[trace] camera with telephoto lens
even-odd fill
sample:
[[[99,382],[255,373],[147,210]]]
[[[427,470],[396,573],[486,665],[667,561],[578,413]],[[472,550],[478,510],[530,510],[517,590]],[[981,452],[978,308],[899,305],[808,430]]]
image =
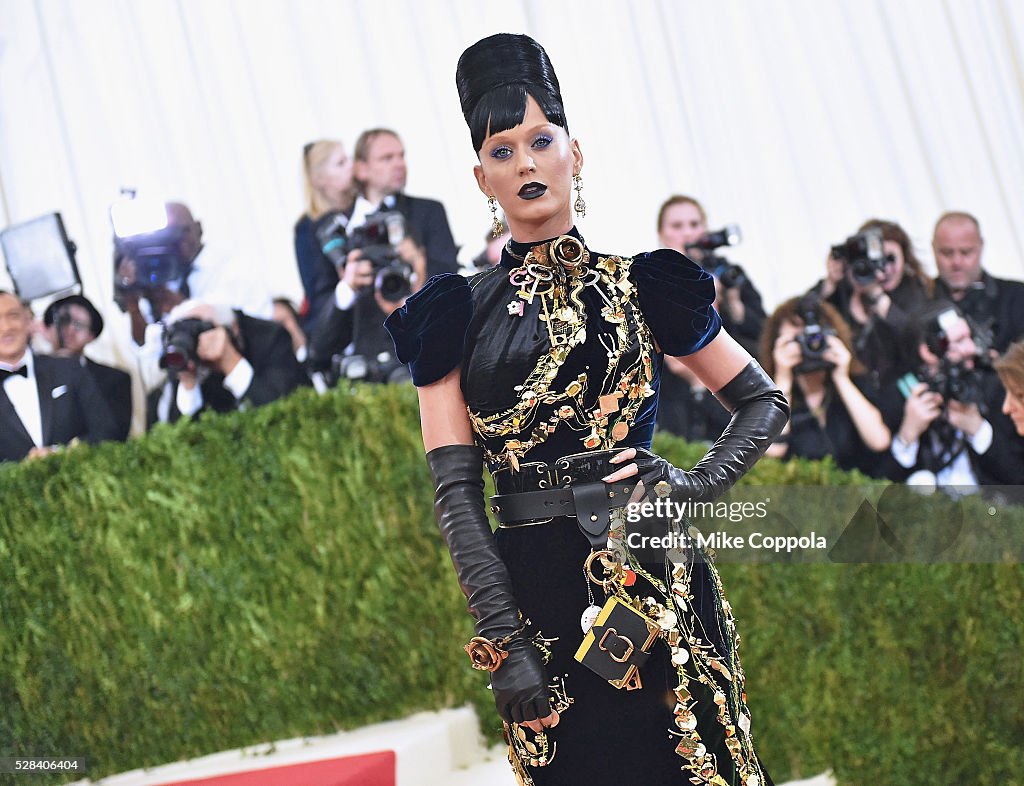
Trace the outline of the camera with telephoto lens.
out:
[[[337,269],[344,268],[349,252],[359,249],[362,253],[362,257],[372,264],[375,290],[388,302],[397,303],[410,294],[412,289],[413,268],[398,255],[397,248],[405,237],[405,219],[399,211],[379,211],[370,215],[363,224],[350,230],[346,227],[349,220],[341,213],[334,214],[315,231],[323,253]]]
[[[745,276],[741,268],[723,257],[712,253],[720,247],[737,245],[742,239],[739,224],[730,224],[719,230],[707,232],[694,242],[685,246],[687,251],[697,250],[701,252],[700,264],[705,271],[715,276],[725,288],[739,287],[746,281]]]
[[[894,261],[892,255],[885,255],[881,229],[872,228],[848,237],[842,244],[831,246],[831,254],[834,259],[843,262],[845,269],[849,270],[854,281],[862,286],[866,286],[876,281],[879,273],[884,272],[886,265]]]
[[[216,327],[212,322],[195,318],[185,318],[175,322],[164,331],[162,352],[159,362],[160,367],[166,369],[173,375],[196,368],[201,364],[197,351],[199,335]]]
[[[836,365],[822,356],[828,348],[828,336],[836,336],[836,331],[830,327],[822,325],[820,302],[816,296],[807,296],[798,303],[798,315],[805,325],[796,338],[801,350],[802,360],[794,369],[794,373],[802,374],[820,370],[832,370]]]

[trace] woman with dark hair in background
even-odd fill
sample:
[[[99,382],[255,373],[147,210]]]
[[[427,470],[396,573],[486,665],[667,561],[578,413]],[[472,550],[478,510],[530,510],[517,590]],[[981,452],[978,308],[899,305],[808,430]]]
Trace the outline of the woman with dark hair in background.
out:
[[[310,336],[318,314],[329,301],[339,280],[338,271],[322,251],[322,246],[316,231],[326,222],[351,209],[356,193],[352,174],[353,164],[340,140],[321,139],[307,144],[303,152],[303,178],[306,209],[294,227],[294,241],[296,258],[305,296],[305,307],[302,311],[304,332]]]
[[[673,495],[679,502],[713,500],[733,484],[762,454],[786,422],[787,402],[757,364],[720,326],[712,277],[677,252],[663,250],[623,258],[589,251],[573,222],[573,209],[583,215],[581,147],[569,134],[557,78],[543,48],[527,36],[500,34],[475,43],[460,57],[456,81],[478,162],[473,172],[494,213],[503,208],[511,234],[498,265],[468,280],[452,273],[435,277],[387,320],[400,359],[409,363],[420,401],[422,432],[435,490],[435,512],[478,632],[467,648],[475,666],[489,671],[493,697],[510,741],[510,763],[523,784],[769,784],[754,749],[733,620],[715,568],[693,541],[667,561],[664,552],[647,562],[634,557],[623,530],[629,496]],[[679,470],[649,451],[663,354],[679,355],[734,415],[724,433],[693,470]],[[493,534],[484,508],[482,470],[485,461],[499,493],[491,502],[501,527]]]
[[[870,475],[876,475],[880,456],[890,447],[891,435],[877,407],[869,401],[863,390],[869,386],[863,366],[851,353],[851,330],[834,307],[810,294],[800,298],[793,298],[781,304],[769,318],[763,331],[761,356],[765,358],[765,370],[777,383],[790,402],[792,415],[784,437],[768,449],[768,455],[780,458],[796,456],[815,460],[831,455],[837,466],[845,470],[856,469]]]
[[[858,234],[871,230],[879,231],[883,240],[884,269],[877,271],[873,280],[860,280],[854,273],[850,265],[830,256],[827,261],[827,275],[816,288],[822,298],[834,306],[853,331],[853,350],[856,357],[868,368],[872,386],[877,392],[893,379],[906,360],[901,354],[902,336],[907,327],[909,315],[925,304],[932,295],[934,285],[916,256],[908,234],[897,223],[880,219],[869,219],[858,230]]]

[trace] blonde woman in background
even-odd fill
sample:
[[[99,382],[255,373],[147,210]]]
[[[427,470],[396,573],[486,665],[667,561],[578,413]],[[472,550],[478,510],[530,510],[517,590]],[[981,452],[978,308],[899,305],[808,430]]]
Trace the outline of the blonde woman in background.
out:
[[[295,253],[306,302],[300,311],[303,317],[303,326],[308,336],[318,313],[330,299],[338,282],[338,271],[322,251],[316,232],[323,225],[350,211],[355,199],[355,186],[352,175],[353,163],[341,141],[330,139],[321,139],[307,144],[303,151],[303,175],[305,198],[305,211],[295,225],[294,234]]]

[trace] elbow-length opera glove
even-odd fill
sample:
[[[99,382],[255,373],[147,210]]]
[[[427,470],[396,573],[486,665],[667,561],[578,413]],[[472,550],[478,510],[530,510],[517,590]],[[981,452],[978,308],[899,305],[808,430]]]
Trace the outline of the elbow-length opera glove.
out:
[[[695,501],[713,501],[735,484],[765,452],[788,422],[790,407],[784,395],[756,361],[752,361],[714,395],[733,415],[722,434],[702,459],[690,470],[679,469],[653,453],[635,459],[647,496],[658,494],[654,487],[660,482],[670,483],[672,496]]]
[[[512,591],[510,575],[498,551],[484,508],[482,471],[484,455],[479,447],[467,445],[450,445],[433,449],[426,455],[435,486],[435,516],[451,556],[461,588],[468,601],[468,609],[476,621],[476,634],[491,641],[512,637],[499,647],[508,653],[497,669],[491,672],[491,686],[498,713],[507,722],[522,722],[546,717],[551,713],[546,672],[536,647],[522,634],[514,635],[523,625]]]

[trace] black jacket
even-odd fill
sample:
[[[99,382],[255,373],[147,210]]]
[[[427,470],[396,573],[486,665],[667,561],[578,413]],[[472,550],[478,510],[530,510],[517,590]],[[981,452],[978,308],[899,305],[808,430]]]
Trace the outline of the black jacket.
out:
[[[125,371],[86,359],[86,368],[93,377],[100,392],[109,408],[116,427],[116,440],[126,440],[130,431],[132,416],[132,389],[131,376]]]
[[[356,341],[356,353],[367,356],[375,356],[380,353],[393,353],[393,344],[383,328],[383,321],[389,315],[382,312],[373,298],[366,293],[360,293],[351,309],[344,311],[337,308],[332,293],[338,279],[335,272],[330,286],[331,294],[325,306],[312,316],[310,339],[310,367],[314,370],[324,371],[330,368],[333,357],[342,353],[349,344]],[[435,200],[397,194],[393,208],[405,217],[408,235],[424,248],[427,259],[427,276],[458,271],[457,248],[452,237],[443,205]],[[313,286],[319,293],[327,282],[320,281]]]
[[[418,244],[424,248],[427,259],[427,273],[428,277],[441,273],[458,271],[457,248],[451,233],[444,207],[439,201],[411,196],[401,193],[396,195],[394,209],[402,213],[406,220],[408,232]]]
[[[89,443],[118,439],[118,432],[114,419],[93,377],[77,360],[33,354],[34,375],[39,395],[43,445],[66,445],[76,438]],[[34,444],[2,386],[0,386],[0,461],[19,461],[27,455]]]
[[[1024,440],[1017,436],[1012,421],[1000,410],[1005,393],[996,374],[987,367],[975,370],[980,394],[979,410],[993,428],[993,443],[984,454],[978,454],[968,442],[964,445],[971,466],[979,485],[1018,485],[1024,482]],[[889,451],[878,462],[876,475],[898,482],[903,482],[915,472],[921,470],[936,471],[945,465],[950,456],[934,449],[933,433],[941,435],[938,445],[953,445],[953,429],[941,415],[921,436],[916,463],[911,468],[903,468]],[[879,408],[886,423],[895,438],[903,419],[905,398],[899,393],[897,383],[892,383],[881,392]]]
[[[212,372],[200,385],[203,401],[202,407],[194,416],[206,411],[226,412],[264,405],[284,396],[309,382],[294,354],[290,334],[276,322],[251,317],[235,311],[239,332],[238,341],[242,355],[253,367],[252,383],[239,400],[224,385],[224,374]],[[171,390],[157,389],[149,398],[149,424],[157,420],[156,405],[162,395],[168,392],[171,397],[168,420],[173,423],[182,416],[176,405],[177,380],[168,382]]]
[[[1024,282],[998,279],[983,271],[981,280],[958,301],[953,301],[949,289],[941,279],[936,279],[936,297],[952,301],[967,315],[974,324],[991,332],[993,348],[1002,354],[1011,343],[1024,337]]]
[[[304,215],[295,226],[295,252],[308,310],[301,326],[311,341],[325,327],[330,332],[327,342],[334,350],[327,355],[337,354],[352,340],[350,334],[338,329],[338,316],[325,318],[325,314],[337,310],[334,306],[334,290],[338,282],[338,271],[320,249],[316,231],[324,222],[332,220],[331,214],[314,221]],[[441,273],[453,273],[459,271],[458,252],[444,208],[439,202],[399,193],[395,195],[394,204],[390,209],[398,211],[406,220],[406,231],[422,247],[427,257],[427,277]],[[383,333],[380,323],[385,319],[382,315],[375,327]]]

